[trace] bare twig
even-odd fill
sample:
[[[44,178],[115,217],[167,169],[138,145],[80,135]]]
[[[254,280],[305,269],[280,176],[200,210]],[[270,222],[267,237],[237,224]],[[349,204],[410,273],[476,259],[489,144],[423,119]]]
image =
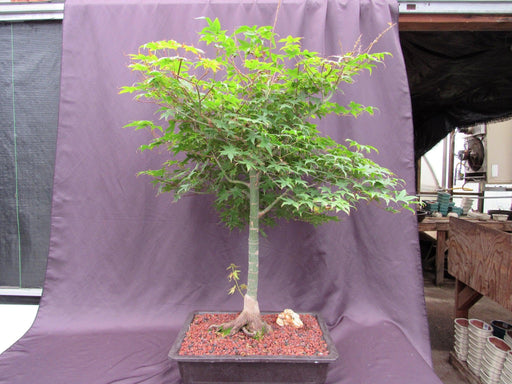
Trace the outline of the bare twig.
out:
[[[272,30],[273,31],[275,31],[275,29],[277,22],[280,9],[282,2],[282,0],[279,0],[278,3],[276,11],[273,25]]]
[[[396,23],[389,23],[389,26],[377,36],[367,48],[366,47],[365,53],[369,53],[371,49],[380,39],[383,35],[396,26]]]

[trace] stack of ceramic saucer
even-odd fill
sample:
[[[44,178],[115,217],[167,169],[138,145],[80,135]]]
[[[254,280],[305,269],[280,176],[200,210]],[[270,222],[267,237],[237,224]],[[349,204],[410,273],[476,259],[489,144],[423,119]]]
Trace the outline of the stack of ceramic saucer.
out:
[[[499,384],[500,378],[506,357],[507,353],[512,349],[504,340],[495,336],[489,336],[487,339],[482,359],[480,371],[480,377],[483,384]]]
[[[458,359],[462,361],[466,361],[468,353],[468,329],[469,323],[468,319],[464,318],[456,318],[454,321],[455,339],[454,348]]]
[[[506,357],[501,374],[499,383],[502,384],[512,384],[512,351],[508,351]]]
[[[481,320],[475,319],[470,319],[468,329],[468,350],[467,363],[470,369],[475,375],[479,376],[482,361],[483,353],[488,337],[492,335],[492,327],[487,323]]]

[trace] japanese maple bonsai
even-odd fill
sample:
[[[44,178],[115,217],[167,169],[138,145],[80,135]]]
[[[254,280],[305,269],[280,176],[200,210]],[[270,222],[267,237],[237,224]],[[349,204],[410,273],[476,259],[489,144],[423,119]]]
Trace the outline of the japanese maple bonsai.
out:
[[[415,198],[405,192],[403,181],[365,156],[375,149],[350,140],[344,145],[320,133],[314,121],[330,114],[355,117],[362,113],[373,113],[373,108],[353,102],[343,106],[332,99],[342,84],[352,83],[357,74],[382,62],[387,53],[372,53],[357,43],[352,51],[335,56],[325,57],[302,48],[300,38],[290,36],[279,39],[272,26],[241,26],[230,34],[223,30],[219,21],[205,18],[207,25],[200,34],[199,41],[206,44],[206,52],[197,47],[170,40],[147,43],[140,48],[139,53],[131,55],[131,69],[142,76],[140,82],[122,88],[122,93],[134,93],[137,100],[148,100],[159,106],[159,121],[134,121],[127,125],[139,129],[149,129],[155,137],[140,150],[165,149],[170,154],[160,169],[140,172],[152,177],[160,192],[173,192],[175,202],[188,193],[211,194],[216,196],[215,205],[223,222],[231,229],[248,227],[248,274],[243,310],[232,323],[219,325],[233,334],[241,330],[251,336],[270,328],[261,319],[258,302],[258,270],[260,225],[273,225],[280,218],[304,221],[315,225],[339,219],[338,212],[349,214],[360,201],[377,201],[392,211],[410,208]]]

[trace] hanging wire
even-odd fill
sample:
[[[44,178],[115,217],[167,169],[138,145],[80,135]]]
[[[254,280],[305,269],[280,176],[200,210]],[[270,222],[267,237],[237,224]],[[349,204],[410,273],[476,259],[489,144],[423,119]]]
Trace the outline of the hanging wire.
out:
[[[11,61],[12,95],[13,130],[14,150],[14,154],[15,188],[15,197],[17,232],[18,257],[19,279],[19,288],[23,287],[22,286],[22,280],[21,257],[21,244],[20,225],[19,204],[18,181],[18,172],[17,149],[17,140],[16,119],[15,96],[14,64],[14,38],[13,25],[12,22],[10,26],[11,36]]]

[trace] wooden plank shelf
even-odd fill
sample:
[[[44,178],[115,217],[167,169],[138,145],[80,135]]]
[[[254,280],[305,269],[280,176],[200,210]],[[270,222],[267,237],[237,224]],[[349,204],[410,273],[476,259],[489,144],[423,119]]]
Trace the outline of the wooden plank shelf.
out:
[[[473,384],[481,384],[481,379],[472,372],[467,363],[458,359],[454,351],[450,351],[449,358],[449,363],[459,372],[464,376],[468,383]]]

